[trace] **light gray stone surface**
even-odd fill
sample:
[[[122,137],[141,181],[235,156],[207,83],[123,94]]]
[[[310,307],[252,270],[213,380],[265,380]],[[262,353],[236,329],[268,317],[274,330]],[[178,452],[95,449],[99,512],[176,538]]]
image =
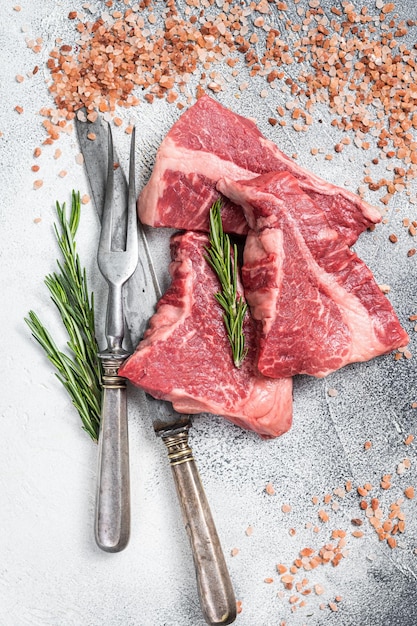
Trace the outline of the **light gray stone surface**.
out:
[[[3,3],[0,30],[0,58],[2,70],[1,124],[1,286],[3,295],[0,316],[3,333],[3,382],[1,395],[0,516],[0,625],[10,626],[202,626],[192,561],[163,445],[155,437],[139,391],[131,390],[130,427],[132,498],[132,536],[127,550],[114,556],[98,551],[93,540],[93,518],[96,472],[96,449],[81,429],[77,415],[22,321],[29,309],[34,308],[60,342],[64,337],[43,283],[44,276],[55,268],[56,251],[52,228],[55,200],[70,202],[71,189],[89,192],[83,168],[74,161],[79,151],[74,133],[62,136],[55,147],[42,149],[39,176],[31,172],[33,150],[45,139],[39,109],[52,104],[45,62],[57,36],[71,43],[75,36],[67,14],[82,7],[68,0],[35,2],[22,0],[20,13],[9,0]],[[389,354],[371,362],[349,366],[323,380],[301,377],[294,381],[294,427],[282,438],[267,442],[216,417],[205,415],[194,418],[191,440],[242,610],[236,623],[242,626],[275,626],[285,619],[289,626],[337,624],[345,626],[412,626],[417,623],[415,593],[417,578],[417,514],[415,501],[405,500],[406,528],[395,551],[382,543],[365,519],[363,539],[352,538],[351,518],[364,518],[355,489],[343,498],[333,496],[339,510],[323,504],[323,496],[352,479],[354,487],[370,481],[386,517],[391,503],[401,497],[406,486],[416,484],[416,447],[402,444],[408,433],[416,433],[416,356],[396,362]],[[330,114],[326,108],[316,108],[312,129],[304,134],[268,125],[267,119],[287,96],[278,88],[259,99],[265,81],[257,77],[237,99],[238,85],[247,78],[243,67],[240,77],[217,99],[241,114],[255,118],[261,130],[289,154],[297,152],[298,162],[333,182],[355,191],[363,178],[363,166],[372,156],[352,146],[330,161],[310,155],[312,145],[331,153],[338,134],[329,124]],[[410,351],[415,352],[415,334],[408,316],[417,312],[417,257],[406,257],[412,241],[400,223],[404,217],[415,219],[416,208],[400,193],[390,204],[386,223],[362,235],[355,248],[374,272],[378,282],[391,285],[389,296],[411,338]],[[306,606],[292,613],[289,598],[294,591],[283,590],[275,564],[290,565],[306,545],[317,550],[330,542],[332,529],[346,530],[348,554],[337,568],[327,564],[305,573],[310,587],[320,583],[325,590],[322,596],[306,596]],[[124,119],[134,121],[138,130],[138,187],[143,185],[150,173],[158,145],[179,114],[175,107],[161,101],[120,112]],[[102,323],[105,289],[94,260],[99,225],[92,203],[84,205],[78,238],[80,253],[96,295],[98,321]],[[168,255],[168,233],[154,234],[163,273]],[[409,0],[396,8],[405,18],[417,19],[415,4]],[[25,44],[25,37],[43,37],[42,53],[35,55]],[[129,137],[120,130],[115,135],[120,154],[127,154]],[[382,474],[392,474],[392,489],[385,492],[378,487]],[[323,525],[317,518],[320,507],[329,512],[330,521]],[[397,475],[398,464],[408,456],[411,468]],[[328,602],[341,595],[338,612],[331,612]],[[34,178],[43,178],[43,188],[33,191]],[[398,244],[388,242],[390,231],[399,234]],[[264,493],[268,482],[274,484],[275,496]],[[36,64],[41,70],[33,77],[26,75]],[[63,150],[60,159],[52,158],[56,146]],[[283,503],[292,505],[289,514],[281,511]],[[24,107],[22,116],[13,111],[16,104]],[[17,73],[26,76],[23,84],[15,81]],[[363,446],[368,439],[374,445],[365,453]],[[369,201],[377,202],[378,194],[369,194]],[[370,11],[376,10],[373,2],[365,2]],[[63,179],[57,175],[62,169],[69,173]],[[91,3],[100,11],[104,3]]]

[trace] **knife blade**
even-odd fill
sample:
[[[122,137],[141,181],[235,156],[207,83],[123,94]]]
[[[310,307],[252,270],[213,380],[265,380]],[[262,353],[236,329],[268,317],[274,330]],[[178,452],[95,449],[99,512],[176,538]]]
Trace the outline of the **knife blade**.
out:
[[[176,412],[170,403],[155,399],[146,393],[148,409],[153,421],[154,430],[166,446],[178,497],[194,560],[200,604],[205,621],[209,624],[231,624],[236,618],[236,600],[218,535],[189,442],[190,417]],[[123,289],[123,305],[127,333],[130,337],[131,347],[135,348],[142,336],[162,294],[155,258],[160,261],[159,267],[167,267],[169,258],[161,259],[161,254],[168,251],[167,233],[162,234],[165,245],[161,245],[161,234],[146,228],[139,222],[139,262],[136,270]],[[83,157],[92,196],[97,213],[101,217],[104,203],[107,166],[107,134],[99,115],[94,122],[84,122],[76,118],[75,123],[79,143]],[[124,207],[129,187],[121,164],[115,169],[115,185],[114,204]],[[94,132],[94,142],[88,137]],[[152,247],[153,235],[157,245]]]

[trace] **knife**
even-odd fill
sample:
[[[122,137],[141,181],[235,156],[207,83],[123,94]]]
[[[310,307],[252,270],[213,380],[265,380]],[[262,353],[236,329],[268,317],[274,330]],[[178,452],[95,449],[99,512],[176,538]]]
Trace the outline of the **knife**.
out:
[[[205,621],[209,624],[231,624],[236,618],[236,600],[220,542],[189,442],[190,417],[176,412],[170,403],[155,399],[145,393],[149,412],[152,417],[154,430],[166,446],[175,485],[194,560],[200,604]],[[167,254],[168,245],[166,233],[162,234],[165,245],[161,245],[161,233],[139,224],[139,261],[137,269],[125,286],[123,296],[123,306],[127,333],[134,348],[142,337],[149,319],[154,314],[156,302],[163,296],[156,268],[158,260],[166,268],[169,261]],[[104,202],[107,171],[107,133],[99,115],[94,122],[85,122],[75,119],[77,134],[96,211],[101,219]],[[128,185],[121,164],[114,171],[115,178],[113,202],[125,207]],[[155,245],[151,249],[153,238]],[[93,142],[89,137],[95,136]]]

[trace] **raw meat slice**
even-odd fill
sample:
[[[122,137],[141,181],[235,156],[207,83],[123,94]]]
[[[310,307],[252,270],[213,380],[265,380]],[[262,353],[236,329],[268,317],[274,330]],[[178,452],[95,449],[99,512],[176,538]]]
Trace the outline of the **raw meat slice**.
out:
[[[218,191],[242,206],[251,229],[245,245],[242,278],[246,298],[251,308],[252,316],[262,324],[258,362],[258,368],[266,376],[277,377],[307,374],[322,377],[352,362],[367,360],[407,344],[408,336],[402,328],[390,303],[378,287],[371,272],[329,224],[323,211],[300,187],[296,178],[288,173],[270,173],[248,181],[235,182],[227,179],[219,180]]]
[[[172,284],[157,305],[157,311],[150,321],[149,327],[134,353],[120,369],[120,374],[155,397],[170,401],[176,410],[182,413],[193,413],[206,412],[222,415],[239,426],[255,431],[265,439],[281,435],[289,429],[292,421],[292,379],[272,380],[260,375],[256,367],[256,332],[253,320],[247,314],[244,327],[248,353],[241,367],[237,369],[233,364],[230,347],[224,327],[221,308],[213,296],[219,289],[217,278],[204,256],[208,240],[206,234],[191,232],[175,235],[171,241],[172,262],[170,268]]]
[[[336,231],[345,237],[349,245],[353,244],[362,231],[381,220],[381,214],[355,194],[327,182],[299,166],[262,135],[253,121],[232,112],[208,96],[203,96],[175,123],[159,147],[153,172],[149,181],[139,196],[138,205],[139,216],[142,222],[148,225],[207,231],[209,208],[219,195],[215,187],[217,180],[224,176],[236,180],[247,180],[263,173],[289,171],[297,178],[302,189],[314,199],[326,213],[329,221]],[[247,232],[247,224],[240,208],[232,203],[226,203],[222,213],[225,231],[240,234]]]

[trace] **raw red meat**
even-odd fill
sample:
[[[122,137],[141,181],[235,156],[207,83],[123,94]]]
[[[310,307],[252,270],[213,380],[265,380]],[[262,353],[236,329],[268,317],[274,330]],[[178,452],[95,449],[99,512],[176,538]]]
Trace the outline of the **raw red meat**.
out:
[[[140,195],[138,202],[139,217],[144,224],[191,230],[208,231],[208,213],[211,205],[219,195],[215,187],[217,181],[224,176],[234,180],[247,180],[266,172],[290,172],[298,179],[300,187],[325,211],[330,224],[352,245],[362,231],[381,220],[380,213],[356,195],[344,189],[331,184],[302,168],[278,149],[276,145],[264,137],[252,121],[234,113],[206,95],[181,116],[168,133],[159,148],[152,176]],[[247,224],[240,208],[233,203],[225,203],[222,214],[225,231],[241,234],[247,232]]]
[[[193,413],[206,412],[222,415],[238,425],[255,431],[263,437],[268,438],[279,436],[289,429],[292,421],[292,379],[273,380],[264,377],[256,370],[256,332],[253,320],[247,314],[244,327],[248,354],[239,370],[233,365],[230,347],[224,327],[221,308],[213,296],[219,289],[218,279],[204,257],[208,239],[205,234],[189,232],[173,236],[171,243],[172,262],[170,268],[173,283],[158,304],[156,314],[151,318],[149,327],[134,353],[120,370],[120,374],[155,397],[170,401],[176,410],[182,413]]]
[[[288,173],[271,173],[246,181],[235,182],[227,179],[219,180],[218,190],[234,202],[242,206],[251,229],[246,241],[242,277],[245,293],[253,318],[261,322],[258,368],[266,376],[277,377],[307,374],[321,377],[350,363],[367,360],[407,344],[408,336],[402,328],[388,299],[382,294],[370,270],[357,256],[328,222],[327,215],[300,187],[298,179]]]

